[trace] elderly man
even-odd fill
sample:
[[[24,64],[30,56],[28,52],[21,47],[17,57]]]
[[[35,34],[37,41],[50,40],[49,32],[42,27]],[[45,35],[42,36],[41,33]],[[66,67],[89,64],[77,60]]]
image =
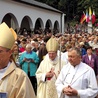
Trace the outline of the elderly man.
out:
[[[69,49],[68,54],[68,58],[69,62],[66,66],[65,65],[62,69],[55,84],[56,84],[56,88],[58,93],[58,98],[95,98],[98,93],[98,88],[96,79],[94,71],[91,67],[86,64],[82,62],[81,61],[81,54],[80,50],[76,48],[71,48],[73,49]]]
[[[17,37],[17,36],[13,29],[11,29],[4,23],[3,22],[0,26],[0,93],[1,91],[0,95],[2,95],[3,92],[3,95],[5,94],[5,96],[3,96],[5,98],[35,98],[34,90],[33,89],[30,81],[28,77],[25,73],[26,72],[22,71],[19,67],[18,69],[17,67],[13,61],[12,58],[12,53],[11,49],[15,42],[15,40]],[[2,97],[2,96],[0,96],[0,98]]]
[[[38,98],[58,98],[56,89],[55,84],[55,82],[58,76],[60,70],[64,64],[61,60],[61,64],[60,66],[59,58],[57,54],[57,51],[59,47],[58,43],[55,38],[50,38],[46,44],[46,49],[47,47],[48,54],[41,63],[36,73],[37,80],[38,84],[37,97]]]

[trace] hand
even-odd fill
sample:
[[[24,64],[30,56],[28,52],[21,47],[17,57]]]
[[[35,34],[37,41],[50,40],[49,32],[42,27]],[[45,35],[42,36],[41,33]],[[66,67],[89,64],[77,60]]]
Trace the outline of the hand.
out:
[[[27,58],[24,58],[23,60],[24,62],[27,61]]]
[[[58,71],[58,74],[60,74],[60,71]]]
[[[53,66],[50,71],[53,72],[54,72],[55,68]]]
[[[49,78],[47,77],[51,78],[55,75],[54,71],[54,67],[53,69],[52,67],[50,71],[46,73],[46,78]]]
[[[65,87],[64,89],[63,87],[63,93],[67,95],[68,95],[70,88],[69,87]]]
[[[63,93],[67,95],[68,96],[77,96],[78,94],[77,90],[76,90],[70,86],[67,86],[69,87],[66,87],[63,89]]]
[[[30,62],[34,63],[34,60],[32,59],[30,59]]]
[[[46,78],[52,78],[54,75],[54,73],[52,72],[47,72],[46,74]]]

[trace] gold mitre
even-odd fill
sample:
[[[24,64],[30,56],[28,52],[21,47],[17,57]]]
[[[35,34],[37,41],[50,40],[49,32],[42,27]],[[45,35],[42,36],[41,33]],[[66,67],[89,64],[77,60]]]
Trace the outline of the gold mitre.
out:
[[[11,28],[10,29],[4,21],[0,26],[0,46],[6,48],[11,49],[14,44],[17,37],[15,36],[17,36],[15,31]]]
[[[48,52],[51,51],[57,51],[59,47],[59,45],[55,38],[51,37],[48,41],[46,45],[46,47]]]

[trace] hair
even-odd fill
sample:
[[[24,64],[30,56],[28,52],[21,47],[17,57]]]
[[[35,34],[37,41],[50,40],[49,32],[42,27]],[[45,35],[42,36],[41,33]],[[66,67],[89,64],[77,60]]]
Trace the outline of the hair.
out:
[[[89,46],[85,48],[87,49],[85,50],[92,49],[92,48],[93,47]]]
[[[44,39],[45,44],[50,38],[50,36],[45,36]]]
[[[26,42],[27,40],[24,38],[21,40]]]
[[[12,48],[11,47],[12,52],[13,52],[15,48],[19,48],[17,44],[14,44]]]
[[[31,44],[27,44],[26,47],[27,48],[32,48],[32,45]]]
[[[71,48],[67,51],[70,52],[74,50],[76,51],[77,55],[82,56],[82,54],[79,48],[75,47]]]

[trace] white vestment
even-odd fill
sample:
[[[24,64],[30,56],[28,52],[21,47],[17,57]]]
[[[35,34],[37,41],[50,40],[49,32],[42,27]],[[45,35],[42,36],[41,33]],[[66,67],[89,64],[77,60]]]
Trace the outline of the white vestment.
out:
[[[63,53],[62,52],[61,59],[61,60],[67,63],[68,63],[68,51]]]
[[[57,78],[59,73],[57,72],[60,71],[59,62],[59,57],[56,57],[54,61],[52,61],[50,60],[48,54],[41,63],[36,73],[37,83],[38,88],[37,89],[37,98],[58,98],[57,91],[55,86],[55,82]],[[46,73],[50,71],[52,67],[53,68],[54,68],[55,75],[50,79],[52,80],[45,80]],[[63,65],[65,65],[62,61],[61,64],[61,69]]]
[[[65,66],[64,66],[59,75],[56,81],[56,83],[55,83],[58,94],[58,98],[95,98],[95,97],[98,93],[98,88],[96,79],[95,74],[92,68],[90,67],[86,64],[81,62],[80,64],[75,67],[74,67],[69,63]],[[63,88],[68,86],[69,84],[70,86],[78,91],[78,95],[80,96],[69,96],[63,94],[65,93],[62,93]]]

